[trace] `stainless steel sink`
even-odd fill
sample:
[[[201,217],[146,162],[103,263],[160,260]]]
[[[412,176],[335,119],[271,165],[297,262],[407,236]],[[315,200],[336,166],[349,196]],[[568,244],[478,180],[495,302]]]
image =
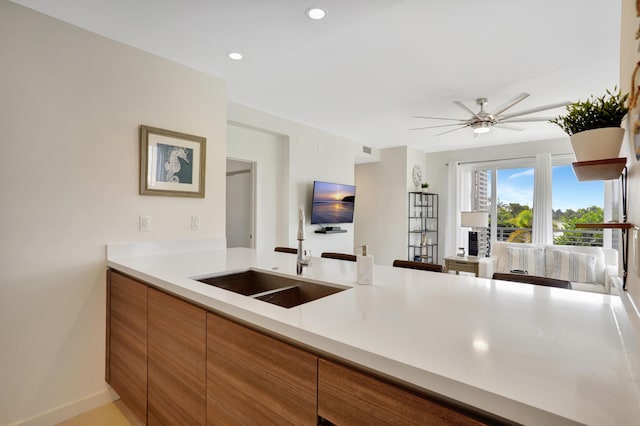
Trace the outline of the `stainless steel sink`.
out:
[[[281,306],[287,308],[297,306],[341,291],[345,289],[308,282],[298,282],[296,285],[264,294],[254,295],[256,299]]]
[[[263,301],[287,308],[297,306],[345,290],[345,288],[336,287],[303,281],[293,278],[289,278],[252,271],[235,274],[197,279],[198,281]]]
[[[198,281],[221,288],[226,290],[245,295],[252,295],[293,285],[298,281],[269,274],[260,273],[253,271],[248,271],[240,273],[222,276],[198,279]]]

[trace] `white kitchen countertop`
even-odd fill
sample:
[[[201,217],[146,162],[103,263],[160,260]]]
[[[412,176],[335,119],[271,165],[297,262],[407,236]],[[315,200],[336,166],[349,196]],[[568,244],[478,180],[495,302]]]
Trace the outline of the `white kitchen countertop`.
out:
[[[374,265],[373,286],[356,285],[356,263],[315,257],[302,279],[334,283],[349,289],[309,303],[287,309],[198,282],[191,278],[240,272],[250,269],[287,276],[295,276],[296,255],[248,249],[212,249],[201,239],[193,243],[165,244],[164,249],[155,250],[152,243],[107,246],[107,265],[164,290],[301,343],[422,388],[522,424],[545,424],[640,425],[640,347],[638,339],[638,318],[630,316],[620,297],[555,288]]]

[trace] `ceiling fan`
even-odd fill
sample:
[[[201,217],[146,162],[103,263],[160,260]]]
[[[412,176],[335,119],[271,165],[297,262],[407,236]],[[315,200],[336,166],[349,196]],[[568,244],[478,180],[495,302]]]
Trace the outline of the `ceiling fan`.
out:
[[[518,127],[509,125],[509,123],[547,121],[553,117],[534,117],[522,118],[521,116],[565,106],[571,102],[566,101],[542,106],[535,108],[520,111],[508,114],[503,113],[525,99],[530,95],[526,93],[522,93],[489,113],[483,109],[487,103],[487,98],[479,98],[475,101],[480,107],[480,112],[474,112],[460,101],[454,101],[454,103],[472,115],[467,119],[462,119],[420,116],[413,116],[417,118],[454,121],[458,123],[414,128],[409,130],[420,130],[424,129],[457,126],[458,128],[439,133],[434,136],[437,136],[470,127],[474,130],[474,136],[489,132],[492,127],[520,131],[525,129]]]

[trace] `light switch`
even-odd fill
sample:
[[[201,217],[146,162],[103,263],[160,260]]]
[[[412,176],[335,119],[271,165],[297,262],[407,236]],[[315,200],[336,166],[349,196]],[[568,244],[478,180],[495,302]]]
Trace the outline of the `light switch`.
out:
[[[151,220],[150,216],[146,215],[140,215],[139,218],[139,230],[142,231],[150,231],[151,229]]]
[[[191,216],[191,229],[194,230],[199,230],[200,228],[200,221],[199,216]]]

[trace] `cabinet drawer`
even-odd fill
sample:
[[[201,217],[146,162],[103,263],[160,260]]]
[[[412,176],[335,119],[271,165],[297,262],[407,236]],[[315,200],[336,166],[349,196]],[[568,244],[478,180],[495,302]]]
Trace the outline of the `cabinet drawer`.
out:
[[[485,423],[434,401],[429,400],[371,376],[321,358],[318,363],[318,415],[335,424],[366,425],[432,425],[436,426],[453,425],[480,425]]]
[[[447,261],[446,264],[447,268],[450,269],[465,272],[475,272],[478,265],[474,263],[470,263],[462,261]]]
[[[317,356],[209,312],[207,318],[207,416],[209,424],[238,425],[317,425]]]
[[[189,425],[193,426],[206,424],[206,311],[183,300],[154,289],[148,288],[148,357],[147,396],[148,402],[147,425]]]

